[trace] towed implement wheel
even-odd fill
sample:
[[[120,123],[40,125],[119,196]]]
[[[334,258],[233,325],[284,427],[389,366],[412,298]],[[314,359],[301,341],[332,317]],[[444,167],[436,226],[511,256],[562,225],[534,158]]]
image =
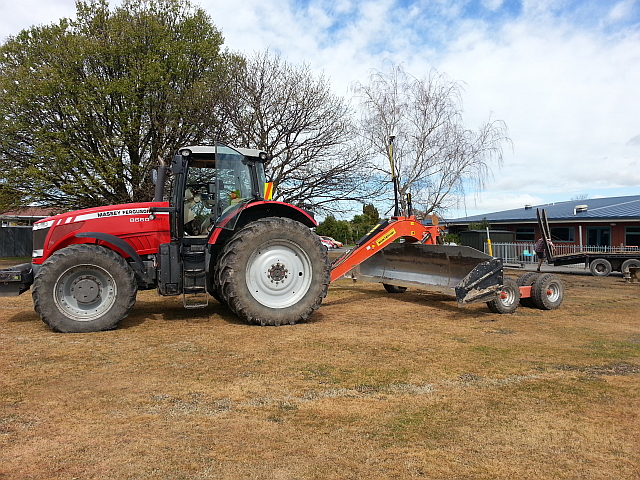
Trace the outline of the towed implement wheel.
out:
[[[133,272],[127,263],[120,255],[106,248],[94,245],[80,244],[67,247],[55,253],[43,264],[35,278],[32,293],[35,309],[43,321],[54,331],[68,333],[92,332],[112,329],[127,316],[136,299],[137,287]]]
[[[550,310],[558,308],[563,301],[564,295],[564,287],[560,278],[552,274],[545,274],[538,277],[533,284],[532,289],[532,299],[536,307],[545,310]]]
[[[503,287],[498,291],[497,298],[486,303],[489,309],[494,313],[505,314],[513,313],[517,309],[520,299],[520,291],[518,286],[513,279],[505,277]]]
[[[517,286],[532,286],[536,279],[538,278],[539,274],[535,272],[527,272],[519,277],[516,281]],[[531,297],[520,298],[520,303],[522,306],[532,308],[536,306]]]
[[[238,230],[222,249],[215,270],[215,282],[219,287],[218,292],[223,301],[231,310],[248,323],[263,325],[294,324],[305,319],[320,306],[322,300],[326,295],[330,277],[330,266],[327,254],[316,235],[299,222],[287,218],[271,217],[255,221]]]

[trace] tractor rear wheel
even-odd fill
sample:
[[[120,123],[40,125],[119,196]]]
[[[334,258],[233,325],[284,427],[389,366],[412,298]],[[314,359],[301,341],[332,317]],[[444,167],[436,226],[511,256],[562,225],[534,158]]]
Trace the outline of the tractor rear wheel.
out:
[[[219,288],[218,292],[226,305],[242,319],[251,324],[270,325],[294,324],[307,319],[312,312],[318,308],[326,295],[330,278],[330,263],[326,252],[317,236],[306,226],[289,218],[271,217],[252,222],[237,231],[225,245],[220,253],[215,270],[215,281]]]
[[[45,261],[35,277],[32,292],[35,309],[42,319],[53,331],[67,333],[93,332],[114,329],[121,320],[125,318],[136,301],[137,285],[133,271],[127,263],[119,254],[101,246],[85,244],[76,244],[58,251]]]
[[[498,296],[493,300],[486,302],[488,307],[492,312],[502,314],[509,314],[514,312],[518,307],[520,299],[520,291],[515,280],[505,277],[503,286],[498,292]]]

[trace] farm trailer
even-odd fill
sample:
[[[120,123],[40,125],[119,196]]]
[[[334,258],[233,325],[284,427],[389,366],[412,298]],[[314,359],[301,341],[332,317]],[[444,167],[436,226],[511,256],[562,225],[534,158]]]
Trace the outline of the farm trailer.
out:
[[[625,251],[593,252],[585,251],[556,255],[552,246],[550,230],[545,210],[537,210],[537,214],[538,224],[543,238],[545,242],[545,250],[548,262],[556,266],[560,266],[583,263],[590,271],[595,276],[609,276],[613,270],[624,274],[628,274],[630,268],[640,268],[640,251]]]

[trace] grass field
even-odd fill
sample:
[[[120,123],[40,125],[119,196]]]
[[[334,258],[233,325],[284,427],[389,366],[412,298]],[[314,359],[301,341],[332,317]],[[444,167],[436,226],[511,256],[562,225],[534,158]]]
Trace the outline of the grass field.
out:
[[[153,292],[141,292],[131,315],[114,331],[89,334],[54,334],[35,315],[29,294],[0,300],[0,479],[371,479],[375,478],[474,479],[640,479],[640,284],[626,284],[620,277],[561,276],[566,286],[565,304],[555,312],[521,308],[512,315],[494,315],[482,304],[459,309],[449,297],[415,290],[399,295],[387,295],[381,286],[341,280],[332,286],[325,302],[309,323],[277,328],[246,326],[215,301],[205,310],[183,310],[180,298],[160,298]]]

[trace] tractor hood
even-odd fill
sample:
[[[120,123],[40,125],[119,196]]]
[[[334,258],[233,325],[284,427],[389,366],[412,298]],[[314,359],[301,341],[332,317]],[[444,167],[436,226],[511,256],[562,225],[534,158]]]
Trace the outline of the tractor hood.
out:
[[[147,202],[143,203],[124,204],[96,207],[63,213],[35,222],[33,226],[33,263],[41,263],[54,251],[74,243],[97,242],[90,237],[77,238],[78,233],[102,233],[120,238],[128,242],[140,254],[155,253],[159,244],[170,240],[169,227],[169,214],[165,212],[151,213],[150,207],[168,207],[168,202]]]

